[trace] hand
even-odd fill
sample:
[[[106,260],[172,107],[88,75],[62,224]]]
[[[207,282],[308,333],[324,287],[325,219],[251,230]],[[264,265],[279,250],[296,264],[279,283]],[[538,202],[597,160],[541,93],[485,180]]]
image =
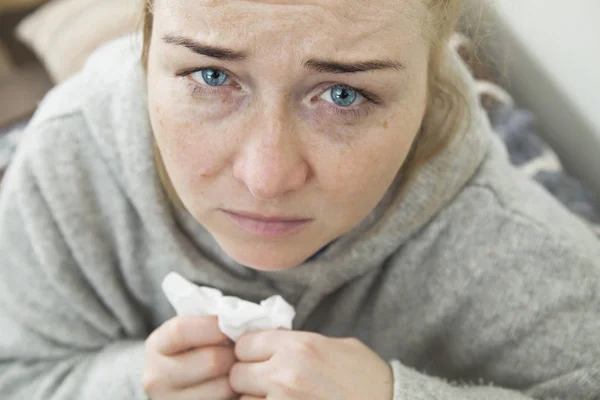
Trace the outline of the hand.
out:
[[[242,395],[241,400],[273,399],[280,400],[318,399],[363,400],[393,400],[393,374],[390,366],[376,354],[356,339],[335,339],[312,333],[276,330],[247,333],[239,338],[235,346],[235,354],[240,362],[234,365],[230,373],[230,383],[234,390]]]
[[[146,341],[145,348],[145,362],[143,376],[143,383],[146,394],[153,400],[226,400],[237,398],[229,383],[228,374],[235,361],[233,344],[220,332],[216,317],[175,317],[164,324],[153,332]]]

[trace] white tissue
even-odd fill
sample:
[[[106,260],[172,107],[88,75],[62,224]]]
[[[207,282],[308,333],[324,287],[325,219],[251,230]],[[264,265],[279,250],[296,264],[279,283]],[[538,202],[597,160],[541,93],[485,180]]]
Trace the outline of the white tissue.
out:
[[[200,287],[190,282],[177,273],[171,272],[165,278],[162,284],[162,289],[169,301],[175,309],[178,315],[187,316],[217,316],[220,330],[234,342],[243,334],[248,331],[272,329],[291,329],[296,310],[280,296],[274,296],[262,301],[260,305],[231,296],[224,296],[219,290],[207,287]]]

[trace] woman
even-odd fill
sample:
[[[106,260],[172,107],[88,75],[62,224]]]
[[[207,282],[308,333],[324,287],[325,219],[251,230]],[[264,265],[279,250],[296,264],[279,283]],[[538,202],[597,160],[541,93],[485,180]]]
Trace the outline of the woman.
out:
[[[50,94],[40,108],[5,180],[0,202],[0,314],[2,330],[0,389],[3,399],[290,399],[593,399],[600,398],[600,246],[588,229],[542,190],[511,169],[501,145],[495,142],[477,101],[471,76],[447,47],[461,8],[460,0],[396,0],[232,1],[155,0],[147,3],[142,48],[127,38],[96,53],[82,73]],[[297,308],[293,331],[263,331],[246,334],[233,345],[219,332],[215,318],[177,318],[159,289],[162,279],[173,270],[193,281],[254,302],[278,293]]]

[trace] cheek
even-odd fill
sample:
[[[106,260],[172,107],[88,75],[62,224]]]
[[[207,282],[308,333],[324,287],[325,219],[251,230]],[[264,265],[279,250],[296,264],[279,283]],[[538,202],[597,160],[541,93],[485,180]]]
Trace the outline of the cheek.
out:
[[[236,135],[241,131],[234,120],[217,114],[228,113],[240,104],[227,98],[223,98],[213,101],[204,101],[194,98],[188,83],[184,79],[169,77],[158,68],[149,70],[148,93],[150,117],[156,141],[168,167],[176,168],[200,176],[209,176],[215,174],[231,157],[232,151],[239,139]]]
[[[328,158],[329,165],[321,180],[327,182],[327,187],[331,195],[331,203],[339,205],[342,210],[342,204],[346,205],[345,209],[353,208],[357,212],[362,213],[370,211],[382,197],[392,183],[409,152],[420,126],[420,119],[418,114],[408,118],[406,113],[394,115],[380,121],[369,129],[362,132],[360,139],[351,141],[339,147],[338,151],[330,152]]]
[[[410,148],[412,142],[410,138],[399,136],[392,138],[381,135],[378,139],[360,146],[355,146],[345,151],[341,151],[336,172],[336,178],[339,182],[343,181],[352,182],[357,191],[362,187],[378,186],[383,182],[391,181],[401,166]]]
[[[176,186],[183,184],[184,182],[195,183],[199,180],[213,176],[225,166],[233,151],[234,140],[224,140],[232,136],[221,131],[218,127],[211,126],[198,116],[193,107],[184,105],[164,95],[159,102],[150,100],[150,117],[154,133],[155,139],[163,157],[167,169]]]

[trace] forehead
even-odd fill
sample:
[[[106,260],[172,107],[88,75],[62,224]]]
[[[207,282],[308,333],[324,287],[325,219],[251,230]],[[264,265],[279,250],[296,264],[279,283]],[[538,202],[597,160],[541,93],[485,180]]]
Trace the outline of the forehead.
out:
[[[397,48],[421,38],[421,30],[426,14],[423,0],[209,0],[155,0],[155,28],[164,33],[176,33],[199,38],[214,44],[241,44],[253,46],[250,50],[260,51],[261,47],[281,46],[289,50],[290,46],[296,50],[318,48],[324,51],[362,52],[387,46]]]

